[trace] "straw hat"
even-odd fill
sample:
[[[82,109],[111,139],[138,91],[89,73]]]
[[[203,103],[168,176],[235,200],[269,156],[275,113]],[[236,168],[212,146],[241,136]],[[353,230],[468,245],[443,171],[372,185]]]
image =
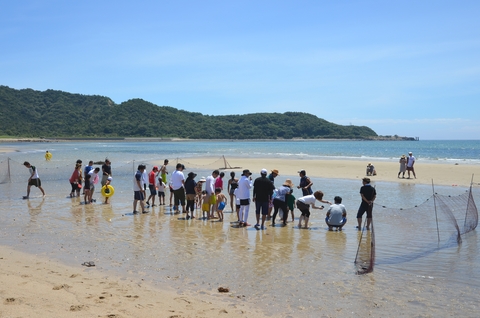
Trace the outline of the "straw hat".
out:
[[[283,185],[283,186],[287,186],[292,188],[294,186],[292,181],[290,179],[286,179]]]

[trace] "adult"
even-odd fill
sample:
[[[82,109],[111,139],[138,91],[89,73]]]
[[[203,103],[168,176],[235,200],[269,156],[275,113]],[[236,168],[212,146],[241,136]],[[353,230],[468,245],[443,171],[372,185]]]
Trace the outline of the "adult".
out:
[[[363,214],[366,212],[367,216],[367,222],[366,229],[369,230],[372,219],[373,204],[376,197],[376,192],[375,188],[371,186],[370,182],[370,178],[362,178],[362,186],[360,190],[360,193],[362,200],[357,214],[358,230],[361,230],[361,226]]]
[[[185,213],[185,209],[186,201],[184,185],[185,181],[185,177],[183,173],[185,167],[182,163],[177,163],[176,170],[172,173],[171,178],[172,187],[174,196],[174,210],[179,211],[178,205],[180,204],[182,207],[182,212]]]
[[[323,209],[323,206],[319,206],[319,207],[315,205],[316,200],[325,203],[331,204],[332,203],[326,200],[323,200],[323,195],[324,195],[322,191],[316,191],[315,193],[301,197],[301,198],[297,199],[297,208],[301,211],[301,215],[299,218],[299,222],[298,227],[302,229],[302,221],[304,221],[304,228],[307,229],[310,215],[310,207],[313,209]]]
[[[279,171],[277,169],[273,169],[270,174],[269,174],[267,178],[274,184],[274,179],[279,175]],[[273,197],[271,197],[270,200],[269,204],[268,211],[267,219],[271,219],[271,213],[274,206],[273,205]]]
[[[198,175],[192,172],[189,172],[186,180],[184,185],[185,189],[187,205],[186,206],[186,210],[187,214],[186,219],[195,218],[194,213],[195,208],[196,188],[197,183],[196,183],[194,179],[194,178]],[[189,215],[189,209],[190,210],[190,214],[192,215]]]
[[[160,174],[164,184],[167,184],[167,176],[168,172],[167,170],[167,166],[169,162],[169,160],[167,159],[165,159],[163,164],[160,169]]]
[[[133,214],[136,214],[140,213],[136,210],[137,206],[137,203],[140,202],[140,206],[142,210],[142,213],[148,213],[148,212],[145,208],[144,202],[145,196],[145,190],[143,184],[143,172],[145,171],[146,167],[142,164],[140,164],[137,171],[134,176],[134,181],[133,185],[134,195],[133,210]]]
[[[252,182],[251,173],[248,169],[243,170],[241,178],[240,178],[238,187],[236,191],[236,197],[240,200],[239,221],[239,227],[246,226],[251,226],[248,222],[248,218],[250,201],[250,190],[252,186]]]
[[[81,184],[81,163],[76,163],[75,168],[70,178],[69,177],[69,181],[71,185],[71,190],[70,197],[80,196],[80,189],[78,185]]]
[[[329,231],[332,231],[334,227],[340,231],[341,231],[344,225],[346,224],[347,220],[346,218],[347,214],[345,206],[342,204],[342,198],[338,196],[335,196],[334,200],[334,204],[330,206],[326,214],[326,216],[325,221],[329,228]]]
[[[98,166],[89,172],[91,184],[90,187],[90,203],[96,202],[95,201],[93,198],[93,196],[95,189],[96,183],[97,185],[99,181],[99,177],[98,175],[100,171],[100,169]]]
[[[219,176],[215,179],[215,189],[220,188],[223,192],[223,177],[225,176],[224,172],[220,172]]]
[[[366,175],[369,176],[374,176],[376,175],[376,171],[374,165],[370,163],[368,163],[366,169]]]
[[[406,168],[408,173],[408,179],[410,179],[410,172],[412,172],[415,179],[416,179],[416,175],[414,170],[414,166],[416,159],[413,155],[412,152],[409,152],[409,156],[407,159],[407,164]]]
[[[282,216],[283,225],[285,226],[287,225],[288,211],[287,201],[290,194],[290,192],[294,185],[290,179],[286,179],[283,185],[277,189],[276,194],[273,200],[274,207],[274,211],[272,219],[272,226],[275,226],[276,217],[280,209],[283,211],[283,218]]]
[[[102,176],[101,185],[103,186],[106,184],[108,177],[112,177],[111,162],[108,158],[106,160],[105,158],[105,162],[102,166]]]
[[[38,174],[38,171],[35,166],[31,165],[29,162],[25,161],[23,165],[27,168],[29,169],[30,175],[29,179],[28,180],[27,191],[27,195],[22,198],[27,199],[29,199],[30,189],[32,185],[35,186],[40,189],[43,195],[44,196],[45,196],[45,192],[41,185],[41,181]]]
[[[211,175],[206,178],[205,184],[205,188],[206,194],[204,199],[203,204],[208,204],[208,213],[207,217],[208,219],[214,217],[214,212],[216,209],[216,205],[215,184],[215,180],[219,175],[220,174],[219,170],[214,170]]]
[[[238,186],[238,180],[239,179],[235,178],[235,173],[236,172],[232,171],[230,173],[230,179],[228,180],[227,189],[228,192],[230,197],[230,204],[232,212],[234,211],[235,200],[234,199],[234,192],[235,190]]]
[[[148,174],[148,185],[150,193],[150,194],[146,202],[147,205],[150,205],[150,199],[152,199],[152,207],[156,206],[155,203],[155,198],[157,194],[157,180],[156,175],[158,172],[158,167],[154,166],[150,172]]]
[[[399,166],[399,171],[397,177],[400,178],[400,174],[402,174],[402,178],[405,178],[406,167],[407,161],[406,156],[403,154],[399,160],[400,168]]]
[[[297,185],[297,188],[302,190],[302,195],[305,196],[310,195],[314,192],[313,191],[311,188],[311,187],[313,184],[309,177],[306,176],[306,171],[302,169],[303,170],[298,171],[300,178],[300,183],[298,187]]]
[[[271,199],[274,190],[274,186],[267,176],[268,171],[266,169],[262,169],[260,173],[260,177],[256,178],[253,184],[253,202],[255,202],[256,212],[256,228],[260,227],[261,231],[262,230],[266,229],[265,225],[265,221],[267,217],[269,208],[269,203]],[[262,216],[261,226],[260,223],[260,212]],[[233,210],[233,202],[232,205],[232,212]]]

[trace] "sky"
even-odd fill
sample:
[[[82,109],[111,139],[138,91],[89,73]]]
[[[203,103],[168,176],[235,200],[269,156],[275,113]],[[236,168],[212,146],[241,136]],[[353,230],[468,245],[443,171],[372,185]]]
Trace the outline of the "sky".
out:
[[[41,91],[51,89],[81,94],[107,96],[118,104],[133,98],[140,98],[160,106],[167,106],[208,115],[263,113],[306,112],[337,124],[369,126],[378,134],[417,137],[421,139],[480,139],[480,1],[407,0],[403,1],[281,1],[208,1],[102,1],[8,0],[2,2],[0,13],[0,85],[18,89],[29,88]]]

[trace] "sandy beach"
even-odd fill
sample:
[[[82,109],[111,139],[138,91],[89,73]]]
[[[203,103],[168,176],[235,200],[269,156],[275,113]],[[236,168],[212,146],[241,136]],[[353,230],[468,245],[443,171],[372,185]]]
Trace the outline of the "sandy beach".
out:
[[[299,170],[305,169],[308,176],[321,178],[348,179],[361,179],[365,176],[367,161],[353,160],[297,160],[266,158],[235,158],[227,158],[227,163],[232,167],[242,167],[235,169],[225,169],[229,171],[233,170],[241,173],[242,169],[248,169],[252,171],[255,177],[263,167],[269,170],[275,169],[279,170],[280,174],[279,179],[283,180],[283,176],[297,176]],[[378,162],[373,162],[378,175],[370,177],[372,181],[397,182],[415,184],[432,184],[432,179],[435,185],[458,186],[469,187],[472,180],[472,175],[474,175],[473,183],[478,185],[480,173],[480,165],[465,164],[461,161],[448,163],[424,163],[419,161],[414,165],[417,178],[407,179],[407,172],[405,179],[397,178],[399,167],[399,162],[380,161]],[[204,167],[220,168],[224,167],[224,163],[216,158],[201,157],[203,158],[183,158],[179,160],[187,166],[187,168]],[[298,180],[291,180],[296,184]],[[227,181],[229,176],[226,176]]]
[[[113,276],[100,272],[94,267],[71,267],[63,265],[57,261],[19,252],[4,246],[0,246],[0,291],[2,306],[0,306],[0,317],[107,317],[111,318],[128,317],[169,317],[173,318],[188,317],[264,317],[263,315],[241,305],[234,305],[223,302],[222,298],[234,297],[226,293],[219,293],[215,295],[193,295],[167,288],[163,290],[150,286],[141,279],[135,280],[131,278],[127,279]]]

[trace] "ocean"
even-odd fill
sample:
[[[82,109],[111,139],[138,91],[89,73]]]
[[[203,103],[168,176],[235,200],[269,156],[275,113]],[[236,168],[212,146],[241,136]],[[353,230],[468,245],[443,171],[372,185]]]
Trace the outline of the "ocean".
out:
[[[350,218],[343,232],[328,232],[323,220],[324,212],[313,212],[310,230],[297,229],[292,222],[286,227],[270,227],[265,231],[258,231],[253,228],[236,228],[233,222],[237,217],[227,209],[224,223],[198,220],[186,220],[180,215],[173,215],[168,206],[153,207],[147,215],[132,216],[132,175],[139,163],[151,164],[167,159],[204,157],[219,158],[237,157],[362,160],[382,160],[396,162],[401,155],[412,151],[418,160],[431,162],[456,161],[474,165],[480,164],[480,141],[422,141],[240,141],[118,142],[97,141],[79,142],[11,142],[2,144],[0,148],[11,148],[16,152],[0,153],[0,236],[2,243],[22,251],[58,259],[77,268],[85,261],[95,261],[97,270],[126,277],[133,276],[161,286],[168,285],[180,291],[215,294],[218,287],[227,285],[232,292],[225,300],[229,302],[245,302],[266,313],[283,317],[434,316],[477,316],[480,287],[480,266],[479,238],[476,231],[466,234],[461,244],[439,244],[430,237],[437,232],[434,211],[416,213],[414,207],[431,199],[432,187],[428,185],[376,182],[378,197],[374,217],[376,248],[376,264],[373,273],[356,276],[354,262],[362,232],[356,231],[354,216],[359,203],[358,180],[313,178],[313,182],[342,195]],[[113,162],[115,194],[110,205],[101,204],[101,196],[93,205],[82,205],[79,198],[69,198],[70,186],[68,181],[76,159],[101,161],[107,157]],[[47,194],[43,199],[36,188],[32,189],[32,198],[23,201],[29,171],[21,164],[26,160],[37,166]],[[434,189],[440,194],[455,196],[465,193],[468,188],[439,186]],[[208,175],[212,170],[211,166],[194,166],[198,175]],[[46,149],[54,155],[49,163],[44,160]],[[448,220],[440,219],[440,228],[449,229]],[[477,203],[480,196],[478,188],[474,188],[474,197]],[[383,206],[404,210],[382,210]],[[253,204],[249,218],[254,222]],[[299,176],[281,176],[294,179]]]

